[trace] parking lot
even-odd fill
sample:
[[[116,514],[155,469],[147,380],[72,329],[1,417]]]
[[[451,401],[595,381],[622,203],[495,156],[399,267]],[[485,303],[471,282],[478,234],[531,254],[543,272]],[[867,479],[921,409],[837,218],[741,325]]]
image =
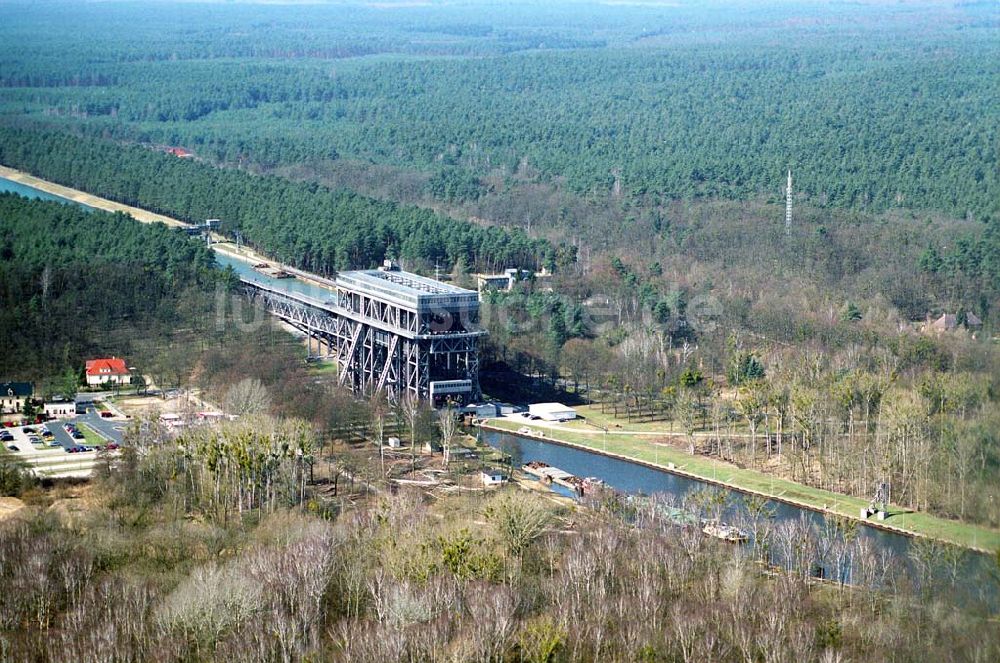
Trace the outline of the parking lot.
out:
[[[64,423],[69,422],[78,425],[83,422],[103,438],[103,446],[107,444],[121,445],[125,421],[102,419],[94,410],[75,418],[55,420],[42,424],[4,428],[14,439],[2,443],[7,451],[29,464],[39,477],[80,477],[89,475],[98,461],[98,453],[82,439],[75,439],[65,430]],[[51,439],[42,439],[41,443],[32,443],[28,437],[35,435],[40,438],[44,426],[53,434]],[[68,451],[86,446],[86,451]],[[11,446],[16,447],[17,451],[11,450]],[[25,428],[36,432],[26,432]]]

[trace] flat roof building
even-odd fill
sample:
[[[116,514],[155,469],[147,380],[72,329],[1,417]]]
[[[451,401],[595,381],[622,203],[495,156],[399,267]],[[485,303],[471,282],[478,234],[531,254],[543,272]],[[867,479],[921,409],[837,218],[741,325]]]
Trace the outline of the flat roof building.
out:
[[[536,416],[543,420],[550,421],[563,421],[572,420],[577,418],[577,414],[575,410],[560,403],[538,403],[529,405],[529,415]]]

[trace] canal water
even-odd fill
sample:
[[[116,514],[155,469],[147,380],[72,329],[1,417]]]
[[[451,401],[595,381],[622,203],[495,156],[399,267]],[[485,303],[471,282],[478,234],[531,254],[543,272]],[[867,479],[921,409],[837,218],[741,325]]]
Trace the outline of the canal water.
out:
[[[92,208],[82,204],[35,188],[15,181],[0,177],[0,193],[4,193],[8,192],[17,194],[24,197],[43,200],[75,204],[86,210],[91,210]]]
[[[216,251],[216,261],[221,268],[229,266],[241,277],[257,281],[279,289],[308,296],[323,301],[332,299],[332,291],[309,282],[303,281],[297,278],[278,279],[256,272],[250,263],[220,252]],[[95,209],[82,203],[75,201],[5,178],[0,177],[0,193],[11,192],[28,198],[67,203],[76,205],[87,211]]]
[[[230,266],[240,277],[255,281],[285,291],[304,295],[322,301],[335,300],[334,292],[330,289],[296,278],[277,279],[255,271],[250,263],[221,252],[215,251],[216,262],[223,268]]]
[[[627,494],[662,495],[679,507],[692,492],[711,486],[706,483],[643,465],[576,448],[524,437],[515,434],[482,430],[482,441],[510,456],[512,465],[516,468],[530,461],[541,461],[580,477],[597,477],[613,488]],[[998,590],[993,568],[994,562],[990,556],[962,549],[956,551],[960,556],[955,590],[963,599],[980,603],[993,611],[998,610]],[[913,538],[872,527],[858,525],[857,537],[866,539],[876,553],[886,553],[892,573],[898,578],[901,573],[913,574],[915,570],[910,554]],[[767,506],[774,512],[773,526],[803,519],[819,533],[826,527],[824,514],[770,499]],[[739,525],[746,516],[744,493],[720,488],[726,495],[726,503],[720,515],[723,522]],[[858,576],[848,565],[842,569],[843,580],[857,580]],[[771,547],[771,561],[780,566],[783,562],[776,546]],[[817,562],[817,566],[822,566],[828,579],[837,575],[830,566]]]

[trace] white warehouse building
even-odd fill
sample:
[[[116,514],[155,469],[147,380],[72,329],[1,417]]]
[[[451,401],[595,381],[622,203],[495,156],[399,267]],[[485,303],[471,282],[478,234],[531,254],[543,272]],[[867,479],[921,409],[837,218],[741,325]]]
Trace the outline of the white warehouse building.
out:
[[[550,421],[564,421],[576,419],[578,415],[575,410],[560,403],[538,403],[529,405],[529,415],[536,416],[543,420]]]

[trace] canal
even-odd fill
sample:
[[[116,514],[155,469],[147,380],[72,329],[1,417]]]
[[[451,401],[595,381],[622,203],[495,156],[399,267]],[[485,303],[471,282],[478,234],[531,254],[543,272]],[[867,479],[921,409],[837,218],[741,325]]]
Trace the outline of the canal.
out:
[[[679,507],[696,492],[709,487],[724,492],[726,499],[720,515],[724,522],[744,526],[748,517],[745,501],[746,493],[715,487],[710,484],[640,464],[573,447],[491,430],[482,430],[482,441],[510,456],[514,468],[531,461],[541,461],[581,477],[596,477],[618,491],[632,495],[660,496]],[[952,561],[950,570],[942,562],[934,575],[938,581],[950,584],[949,573],[955,578],[955,590],[963,601],[974,601],[995,612],[999,607],[995,563],[991,556],[969,550],[949,547]],[[898,579],[903,573],[911,578],[918,576],[913,554],[914,538],[858,523],[856,530],[859,542],[879,556],[885,555],[884,566]],[[772,532],[792,524],[800,523],[812,529],[818,540],[828,525],[824,514],[775,500],[767,500],[767,508],[773,515],[771,522]],[[823,568],[825,577],[833,579],[839,574],[844,581],[858,582],[861,573],[852,565],[850,553],[836,565],[828,561],[835,556],[828,552],[825,559],[814,559],[814,566]],[[783,566],[786,561],[773,537],[768,554],[772,563]],[[557,487],[557,491],[565,495],[569,492]],[[750,550],[753,540],[744,548]]]
[[[217,250],[215,252],[216,261],[221,268],[231,267],[240,277],[259,282],[283,290],[308,296],[322,301],[334,299],[335,295],[332,290],[295,277],[279,279],[257,272],[249,262]]]
[[[35,188],[9,179],[0,177],[0,193],[14,193],[27,198],[74,204],[79,206],[86,210],[91,210],[93,208],[71,200]]]
[[[333,295],[330,290],[306,281],[296,278],[277,279],[255,271],[250,263],[246,261],[216,250],[216,262],[222,268],[231,267],[240,277],[258,281],[277,288],[305,295],[322,300],[330,299]],[[0,193],[11,192],[28,198],[73,204],[89,211],[95,209],[85,204],[62,197],[9,179],[0,177]]]

